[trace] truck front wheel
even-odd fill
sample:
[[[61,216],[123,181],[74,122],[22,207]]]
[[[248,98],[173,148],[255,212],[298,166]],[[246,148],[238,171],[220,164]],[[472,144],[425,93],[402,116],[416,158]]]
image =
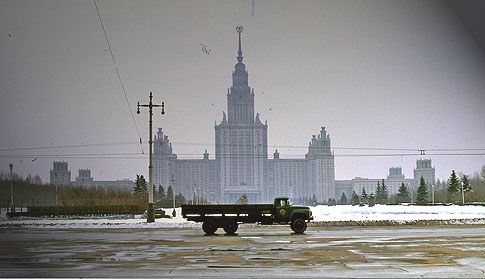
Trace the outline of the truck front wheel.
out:
[[[231,235],[235,234],[238,228],[238,223],[234,220],[229,220],[224,224],[223,228],[226,233],[226,234]]]
[[[216,222],[212,220],[207,220],[203,222],[202,227],[203,231],[208,235],[213,235],[216,231],[218,228]]]
[[[299,234],[303,233],[306,229],[307,228],[307,224],[306,224],[305,220],[298,218],[296,219],[295,219],[291,222],[290,227],[295,233]]]

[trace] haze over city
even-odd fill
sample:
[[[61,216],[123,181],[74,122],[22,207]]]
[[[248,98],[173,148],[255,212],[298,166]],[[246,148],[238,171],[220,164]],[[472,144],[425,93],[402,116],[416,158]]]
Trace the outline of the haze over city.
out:
[[[100,1],[96,3],[127,95],[122,89],[93,1],[4,1],[0,3],[0,76],[1,104],[0,171],[7,172],[9,163],[14,163],[14,172],[24,175],[39,174],[46,183],[53,160],[67,161],[73,174],[80,168],[89,168],[96,180],[134,179],[136,174],[148,175],[148,112],[136,113],[136,103],[148,103],[148,94],[153,91],[155,103],[166,102],[166,115],[155,110],[154,127],[162,127],[179,158],[201,158],[205,149],[214,157],[214,123],[219,124],[227,110],[226,96],[237,55],[236,25],[244,26],[242,45],[244,59],[249,75],[249,85],[255,90],[255,110],[263,121],[268,121],[268,152],[270,156],[277,148],[283,158],[303,158],[311,139],[324,125],[330,135],[335,154],[335,179],[350,179],[354,177],[382,178],[387,175],[389,167],[400,166],[407,177],[411,177],[417,158],[431,158],[438,178],[447,180],[452,169],[465,173],[477,172],[485,163],[485,78],[484,53],[444,1],[307,1],[301,2],[271,1]],[[340,157],[344,155],[380,155],[389,153],[403,156]],[[378,150],[339,149],[340,148],[374,148]],[[425,156],[418,156],[420,149],[427,150]],[[455,149],[434,152],[429,149]]]

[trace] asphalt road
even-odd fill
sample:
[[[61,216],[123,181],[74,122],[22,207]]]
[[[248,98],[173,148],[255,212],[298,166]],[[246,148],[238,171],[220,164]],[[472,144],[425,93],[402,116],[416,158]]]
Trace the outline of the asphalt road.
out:
[[[0,228],[0,277],[204,277],[260,277],[264,278],[315,277],[444,277],[485,278],[485,226],[433,226],[418,227],[414,226],[392,227],[347,227],[329,228],[309,227],[304,235],[293,234],[288,226],[241,226],[236,236],[226,236],[221,229],[215,236],[204,236],[200,229],[54,229]]]

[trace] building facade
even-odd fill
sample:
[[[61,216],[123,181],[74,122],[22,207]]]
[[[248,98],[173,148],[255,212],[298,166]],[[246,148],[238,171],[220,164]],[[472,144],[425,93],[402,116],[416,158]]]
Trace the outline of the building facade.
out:
[[[54,161],[53,164],[53,169],[50,170],[50,184],[55,185],[70,185],[71,183],[71,173],[68,169],[68,163],[66,162],[58,162]]]
[[[364,188],[367,194],[373,193],[376,194],[377,190],[377,184],[382,185],[382,181],[384,181],[389,198],[397,194],[402,184],[404,184],[412,193],[412,190],[416,191],[417,186],[422,175],[429,188],[434,184],[435,174],[435,169],[431,165],[431,159],[420,159],[416,161],[417,167],[414,171],[414,178],[405,178],[401,167],[391,167],[387,176],[387,178],[381,179],[370,179],[368,178],[356,177],[351,180],[340,180],[335,182],[336,188],[335,186],[336,195],[339,199],[344,192],[348,201],[354,191],[360,196]]]
[[[360,196],[364,187],[367,194],[371,193],[376,194],[377,192],[377,188],[378,182],[382,187],[382,182],[384,181],[389,198],[397,194],[399,190],[399,188],[403,183],[409,190],[413,183],[413,179],[407,178],[402,174],[402,167],[390,167],[388,177],[384,179],[373,179],[357,177],[351,180],[352,190]]]
[[[268,203],[278,196],[287,196],[296,200],[315,197],[318,202],[325,202],[330,198],[335,198],[334,156],[331,150],[330,137],[323,126],[318,136],[314,135],[309,144],[308,151],[304,158],[298,159],[280,159],[277,149],[272,159],[268,159],[268,122],[262,122],[258,113],[255,114],[254,103],[254,89],[249,86],[248,73],[243,62],[241,33],[244,29],[239,25],[236,29],[238,36],[237,62],[232,73],[232,84],[227,93],[227,116],[224,111],[222,120],[214,126],[215,134],[215,158],[210,160],[207,151],[197,160],[180,160],[173,152],[171,143],[160,127],[154,139],[154,153],[153,157],[154,175],[154,185],[161,185],[166,188],[170,185],[174,188],[175,193],[180,193],[189,198],[196,191],[213,203],[233,203],[243,195],[247,195],[249,203]]]
[[[216,172],[216,200],[227,202],[235,201],[244,194],[248,197],[248,201],[252,203],[261,203],[263,199],[263,194],[266,172],[265,167],[268,154],[267,149],[267,123],[262,123],[258,115],[254,116],[254,89],[249,88],[248,75],[245,65],[242,61],[241,37],[242,27],[238,26],[237,30],[239,38],[239,46],[237,60],[232,76],[232,86],[228,89],[227,98],[228,115],[223,112],[223,118],[220,124],[215,125],[215,150]]]
[[[420,179],[422,176],[429,190],[435,183],[435,169],[432,165],[431,159],[420,159],[416,161],[416,167],[414,170],[414,177],[413,186],[415,190],[419,187]]]
[[[53,162],[53,168],[50,172],[50,183],[53,185],[76,186],[85,187],[101,187],[108,188],[121,189],[129,191],[132,191],[135,185],[134,181],[129,179],[125,179],[113,181],[95,181],[91,175],[91,169],[78,169],[78,175],[74,181],[71,181],[71,171],[68,170],[68,162]]]

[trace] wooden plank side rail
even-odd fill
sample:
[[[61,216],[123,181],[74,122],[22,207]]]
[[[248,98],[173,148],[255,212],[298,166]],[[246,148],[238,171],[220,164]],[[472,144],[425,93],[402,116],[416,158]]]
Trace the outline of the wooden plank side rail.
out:
[[[272,214],[274,208],[273,204],[253,204],[249,205],[229,204],[222,204],[220,205],[182,205],[182,214],[185,218],[188,215],[200,215],[223,214],[233,214],[237,215],[242,214],[256,214],[260,215],[265,214]]]

